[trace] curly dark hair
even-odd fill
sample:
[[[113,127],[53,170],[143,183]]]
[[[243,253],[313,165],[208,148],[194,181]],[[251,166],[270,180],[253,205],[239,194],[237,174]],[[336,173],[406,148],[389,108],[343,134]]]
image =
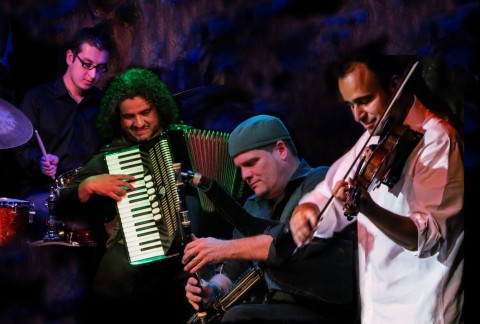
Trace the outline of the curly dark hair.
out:
[[[157,110],[159,118],[159,126],[164,130],[168,129],[171,125],[178,122],[179,114],[179,109],[165,83],[161,81],[155,73],[145,68],[132,68],[127,70],[122,74],[112,79],[107,88],[100,104],[100,110],[95,121],[96,126],[106,143],[122,135],[120,124],[119,106],[124,100],[133,98],[137,96],[141,97]]]

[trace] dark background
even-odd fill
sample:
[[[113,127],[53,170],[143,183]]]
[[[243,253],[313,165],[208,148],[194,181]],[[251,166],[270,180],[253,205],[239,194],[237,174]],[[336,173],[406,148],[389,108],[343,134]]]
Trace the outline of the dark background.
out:
[[[65,42],[82,26],[101,25],[111,30],[117,46],[109,72],[100,83],[104,88],[109,79],[129,67],[146,67],[156,71],[176,96],[182,111],[182,121],[201,128],[230,131],[241,121],[252,115],[266,113],[281,117],[293,135],[300,153],[313,165],[330,165],[354,143],[362,130],[354,121],[349,110],[340,105],[336,92],[325,82],[325,72],[330,61],[339,55],[363,49],[382,54],[420,56],[424,59],[420,73],[435,103],[458,120],[466,141],[465,155],[466,199],[473,202],[478,180],[479,145],[475,141],[478,134],[478,31],[474,27],[479,18],[480,1],[428,0],[347,0],[331,1],[299,0],[76,0],[1,0],[0,5],[0,97],[18,107],[25,93],[33,86],[63,75],[65,68]],[[2,306],[11,310],[12,318],[23,318],[15,309],[15,300],[27,298],[28,304],[17,307],[22,311],[57,305],[68,313],[69,299],[78,301],[84,278],[74,271],[80,267],[74,259],[63,259],[66,253],[85,253],[80,250],[61,251],[62,247],[43,258],[41,253],[21,253],[3,248],[0,261],[1,289],[10,293],[0,299]],[[12,157],[12,149],[0,149],[0,197],[17,198],[21,176]],[[15,274],[26,270],[42,280],[39,286]],[[45,265],[45,260],[64,262],[60,267]],[[32,270],[23,268],[41,259],[39,266]],[[44,280],[51,291],[44,291]],[[75,290],[75,282],[81,286]],[[216,80],[223,75],[223,81]]]
[[[251,115],[266,113],[281,117],[292,132],[300,152],[312,165],[329,165],[352,145],[361,131],[346,108],[340,106],[335,91],[327,87],[324,76],[329,62],[338,55],[366,48],[377,53],[424,56],[425,61],[423,75],[434,94],[463,122],[467,142],[478,130],[478,53],[476,49],[478,34],[473,27],[479,12],[479,1],[407,1],[392,0],[388,1],[311,1],[303,0],[251,1],[201,1],[165,0],[161,1],[121,0],[51,0],[45,1],[23,0],[3,0],[0,5],[1,32],[0,54],[7,57],[0,69],[0,96],[17,107],[26,91],[36,84],[58,77],[65,72],[65,43],[79,27],[101,24],[111,30],[117,46],[109,72],[101,83],[103,88],[110,78],[128,67],[141,66],[155,70],[174,93],[187,92],[179,96],[184,122],[199,127],[229,131],[241,121]],[[19,174],[12,172],[11,150],[0,150],[3,182],[0,196],[16,198]],[[226,82],[236,89],[234,100],[210,87],[214,76],[223,72],[228,77]],[[478,148],[467,146],[465,165],[468,171],[478,163]]]

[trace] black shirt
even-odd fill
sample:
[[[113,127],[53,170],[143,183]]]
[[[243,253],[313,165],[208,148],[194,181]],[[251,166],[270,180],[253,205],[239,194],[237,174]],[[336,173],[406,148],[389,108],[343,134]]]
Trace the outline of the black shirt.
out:
[[[101,138],[94,125],[94,119],[98,111],[103,91],[97,88],[93,88],[87,91],[82,101],[78,104],[69,94],[61,77],[59,79],[34,87],[26,95],[21,103],[20,108],[32,122],[33,129],[38,131],[45,147],[46,153],[57,155],[59,159],[56,176],[80,167],[102,146]],[[22,170],[22,190],[32,186],[52,183],[53,179],[41,173],[39,162],[42,155],[35,133],[28,142],[16,149],[15,156]]]

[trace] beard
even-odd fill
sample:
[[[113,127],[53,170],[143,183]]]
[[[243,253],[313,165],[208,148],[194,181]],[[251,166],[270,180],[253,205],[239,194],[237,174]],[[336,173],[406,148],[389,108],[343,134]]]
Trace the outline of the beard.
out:
[[[140,138],[136,136],[129,132],[126,133],[126,137],[131,141],[137,143],[144,143],[149,141],[160,134],[162,130],[158,124],[151,129],[152,130],[149,136],[144,138]]]

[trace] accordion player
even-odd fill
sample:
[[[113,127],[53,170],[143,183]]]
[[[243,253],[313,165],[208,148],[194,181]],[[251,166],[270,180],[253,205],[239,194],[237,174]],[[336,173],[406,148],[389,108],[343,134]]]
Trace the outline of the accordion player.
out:
[[[110,174],[129,174],[135,176],[135,190],[130,192],[117,203],[117,210],[129,260],[132,265],[148,263],[179,254],[182,248],[183,237],[179,214],[180,206],[180,198],[177,191],[175,174],[173,168],[174,163],[181,164],[183,170],[195,170],[216,180],[235,198],[240,198],[243,193],[243,181],[229,156],[227,147],[229,134],[224,132],[203,130],[183,125],[177,125],[162,133],[158,139],[117,151],[110,152],[105,154],[105,160]],[[225,232],[230,234],[231,228],[229,224],[219,216],[215,219],[215,209],[211,202],[201,190],[196,190],[203,214],[202,221],[212,224],[221,220],[226,228]]]

